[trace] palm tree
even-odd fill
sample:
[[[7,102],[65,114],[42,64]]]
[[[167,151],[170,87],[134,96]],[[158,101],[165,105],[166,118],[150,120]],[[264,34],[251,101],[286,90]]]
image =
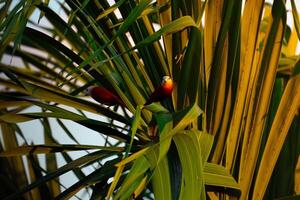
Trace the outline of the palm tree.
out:
[[[212,0],[208,1],[126,0],[110,1],[106,0],[66,1],[18,0],[1,1],[0,22],[1,44],[0,48],[1,94],[0,119],[2,131],[0,161],[2,186],[0,195],[1,199],[67,199],[76,196],[77,191],[92,192],[89,199],[270,199],[288,196],[295,199],[295,170],[300,148],[299,131],[300,119],[298,113],[300,98],[299,56],[295,54],[300,32],[298,15],[294,0],[291,0],[295,27],[289,27],[286,23],[285,1],[275,0],[273,4],[268,4],[261,0]],[[95,145],[84,145],[75,138],[66,121],[72,121],[103,136],[105,141]],[[45,144],[33,144],[25,138],[19,123],[34,120],[40,122],[44,130],[36,133],[44,136]],[[152,93],[159,87],[163,76],[170,76],[175,84],[171,97],[145,105]],[[112,94],[117,101],[109,106],[93,101],[91,97],[86,97],[86,90],[91,86],[99,86]],[[54,118],[71,140],[72,144],[59,143],[53,134],[49,120]],[[64,189],[59,177],[70,171],[78,178],[73,185]],[[75,159],[70,156],[70,151],[86,151],[85,155]],[[42,165],[36,154],[46,154],[46,167]],[[67,163],[60,167],[55,155],[61,155]],[[94,168],[87,176],[82,170],[89,165]],[[49,21],[50,27],[39,23],[40,19]],[[39,21],[31,20],[38,10]],[[11,62],[11,59],[19,59],[20,63]],[[90,114],[96,114],[97,118],[93,118]]]

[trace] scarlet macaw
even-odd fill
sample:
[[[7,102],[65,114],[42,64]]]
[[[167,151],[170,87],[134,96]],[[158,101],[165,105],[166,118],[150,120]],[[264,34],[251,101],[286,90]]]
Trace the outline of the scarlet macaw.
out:
[[[112,92],[101,86],[92,86],[88,88],[87,93],[90,96],[99,103],[110,106],[119,105],[125,107],[125,105],[121,99],[121,98],[114,94]],[[161,85],[151,94],[149,98],[146,102],[145,105],[152,104],[150,103],[161,101],[167,98],[171,97],[172,92],[174,87],[172,79],[168,76],[164,76]]]
[[[87,94],[93,98],[93,99],[102,104],[109,106],[121,105],[121,106],[125,107],[125,105],[121,99],[121,98],[117,96],[110,91],[103,87],[99,86],[91,86],[93,87],[89,87],[87,91]]]

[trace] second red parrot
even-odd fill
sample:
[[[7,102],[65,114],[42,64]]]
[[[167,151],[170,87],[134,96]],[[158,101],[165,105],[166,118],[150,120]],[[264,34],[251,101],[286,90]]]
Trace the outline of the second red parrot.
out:
[[[95,100],[100,103],[109,106],[120,105],[124,107],[125,105],[121,99],[110,91],[103,87],[99,86],[93,86],[88,88],[87,93],[89,95]]]

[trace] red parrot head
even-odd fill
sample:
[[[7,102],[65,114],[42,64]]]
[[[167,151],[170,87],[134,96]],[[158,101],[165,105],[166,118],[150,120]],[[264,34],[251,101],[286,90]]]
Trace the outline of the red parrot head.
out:
[[[173,89],[174,85],[172,79],[168,76],[164,76],[162,80],[161,86],[162,88],[162,92],[165,94],[162,96],[171,96]]]
[[[172,79],[168,76],[164,76],[162,80],[161,85],[157,88],[156,89],[150,96],[148,100],[146,101],[145,105],[152,104],[150,103],[161,101],[165,99],[170,98],[173,90],[174,85]]]

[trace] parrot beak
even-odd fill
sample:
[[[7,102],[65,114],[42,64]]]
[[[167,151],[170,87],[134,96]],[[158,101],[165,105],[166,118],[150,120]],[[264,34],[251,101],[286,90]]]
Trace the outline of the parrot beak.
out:
[[[162,84],[163,85],[167,83],[173,83],[172,78],[171,80],[170,76],[163,76],[162,81],[161,85]]]
[[[162,83],[164,83],[171,79],[169,76],[163,76],[162,81]]]
[[[84,96],[91,96],[91,92],[94,86],[92,86],[88,87],[88,88],[84,90]]]

